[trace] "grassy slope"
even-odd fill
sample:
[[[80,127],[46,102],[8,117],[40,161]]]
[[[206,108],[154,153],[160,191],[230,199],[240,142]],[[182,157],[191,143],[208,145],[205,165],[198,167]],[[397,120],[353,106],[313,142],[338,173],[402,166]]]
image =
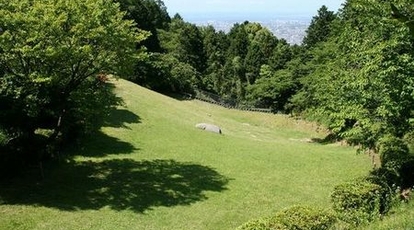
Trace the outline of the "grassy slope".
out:
[[[302,141],[308,138],[321,138],[325,134],[316,132],[316,126],[276,115],[230,110],[198,101],[180,101],[163,96],[123,80],[116,81],[118,95],[124,99],[126,106],[114,112],[106,127],[102,128],[102,133],[92,137],[84,148],[76,151],[79,155],[73,161],[61,164],[58,169],[48,171],[44,182],[32,184],[21,181],[0,189],[0,229],[232,229],[253,218],[270,215],[282,208],[299,203],[329,207],[329,195],[336,184],[366,174],[370,167],[369,158],[363,155],[356,155],[354,149],[333,144],[325,145]],[[197,130],[193,125],[202,122],[214,123],[222,127],[224,136]]]

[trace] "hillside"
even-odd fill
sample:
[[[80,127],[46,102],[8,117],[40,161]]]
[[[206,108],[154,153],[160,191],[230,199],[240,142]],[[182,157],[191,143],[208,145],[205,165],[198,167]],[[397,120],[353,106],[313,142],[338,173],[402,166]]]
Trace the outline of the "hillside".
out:
[[[357,155],[354,148],[331,144],[309,143],[311,138],[323,138],[325,134],[315,125],[284,116],[232,110],[194,100],[178,100],[154,92],[123,80],[115,81],[117,95],[124,100],[124,105],[115,110],[100,133],[88,138],[82,147],[73,150],[74,158],[60,164],[58,168],[47,168],[45,180],[35,183],[31,183],[23,179],[4,186],[0,189],[0,229],[193,229],[233,229],[251,219],[270,215],[283,208],[297,204],[305,204],[329,207],[329,195],[336,184],[365,175],[371,167],[369,158],[364,155]],[[223,136],[198,130],[193,126],[201,121],[222,126]]]

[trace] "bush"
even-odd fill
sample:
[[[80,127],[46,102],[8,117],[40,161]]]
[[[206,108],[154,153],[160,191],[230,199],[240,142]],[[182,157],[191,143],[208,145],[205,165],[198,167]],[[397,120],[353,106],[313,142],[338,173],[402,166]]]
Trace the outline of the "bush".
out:
[[[288,230],[292,229],[301,230],[318,230],[331,229],[337,220],[335,215],[329,211],[325,211],[320,209],[303,206],[294,206],[279,212],[274,216],[269,218],[265,218],[248,222],[237,229],[240,230]]]
[[[331,196],[333,204],[333,208],[338,214],[340,219],[354,226],[357,226],[366,223],[370,222],[380,217],[381,211],[381,186],[367,181],[362,180],[357,182],[347,183],[341,184],[335,187],[334,191]]]
[[[379,143],[379,152],[381,160],[382,167],[383,167],[398,171],[403,163],[407,160],[407,158],[409,155],[409,150],[407,145],[405,141],[402,139],[389,135],[381,139]]]
[[[387,136],[382,138],[379,144],[379,151],[381,159],[382,167],[384,170],[388,170],[393,172],[395,179],[392,183],[404,189],[412,187],[414,184],[414,156],[410,155],[410,147],[411,139],[407,136],[403,139],[391,136]]]
[[[367,178],[367,182],[368,181],[377,185],[381,186],[380,195],[380,214],[385,214],[390,211],[391,208],[396,205],[399,200],[399,188],[396,184],[399,178],[395,171],[384,168],[379,168],[374,170],[373,170]]]
[[[336,217],[333,213],[319,209],[303,206],[294,206],[278,213],[273,219],[274,222],[280,223],[288,229],[319,230],[330,229],[336,221]]]
[[[272,218],[260,218],[262,219],[252,220],[238,227],[237,230],[288,230],[282,224],[278,223],[273,223],[271,219]]]

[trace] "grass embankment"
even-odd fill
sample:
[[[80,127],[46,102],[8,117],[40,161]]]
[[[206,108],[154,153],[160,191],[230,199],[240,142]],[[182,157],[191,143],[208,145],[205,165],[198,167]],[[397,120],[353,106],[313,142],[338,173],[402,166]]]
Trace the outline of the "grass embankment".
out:
[[[89,138],[82,149],[76,150],[76,157],[46,171],[46,178],[38,183],[32,183],[24,179],[3,185],[0,189],[0,229],[233,229],[251,219],[271,215],[281,209],[296,204],[303,204],[329,207],[329,195],[336,184],[365,175],[371,169],[368,157],[356,154],[355,149],[334,144],[307,143],[310,138],[321,138],[326,134],[316,131],[317,127],[311,124],[291,119],[285,116],[230,110],[198,101],[181,101],[158,94],[123,80],[115,81],[118,95],[123,98],[125,105],[114,111],[101,133]],[[213,123],[222,127],[223,136],[199,130],[193,126],[202,122]]]

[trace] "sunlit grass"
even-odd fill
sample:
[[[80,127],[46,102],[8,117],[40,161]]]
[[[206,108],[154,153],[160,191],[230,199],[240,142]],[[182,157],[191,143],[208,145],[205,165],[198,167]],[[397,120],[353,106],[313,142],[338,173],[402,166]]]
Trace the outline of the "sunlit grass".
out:
[[[285,116],[232,110],[193,100],[181,101],[158,94],[123,80],[117,80],[117,95],[124,99],[125,105],[114,112],[102,132],[90,137],[82,148],[76,150],[74,159],[47,170],[45,180],[38,183],[29,183],[22,179],[0,189],[0,229],[233,229],[251,219],[270,215],[283,208],[297,204],[304,204],[329,207],[329,195],[336,184],[366,175],[370,168],[369,158],[363,155],[357,155],[354,148],[331,144],[308,143],[311,138],[323,138],[326,134],[315,125]],[[195,129],[195,124],[203,122],[217,124],[223,129],[223,136]]]

